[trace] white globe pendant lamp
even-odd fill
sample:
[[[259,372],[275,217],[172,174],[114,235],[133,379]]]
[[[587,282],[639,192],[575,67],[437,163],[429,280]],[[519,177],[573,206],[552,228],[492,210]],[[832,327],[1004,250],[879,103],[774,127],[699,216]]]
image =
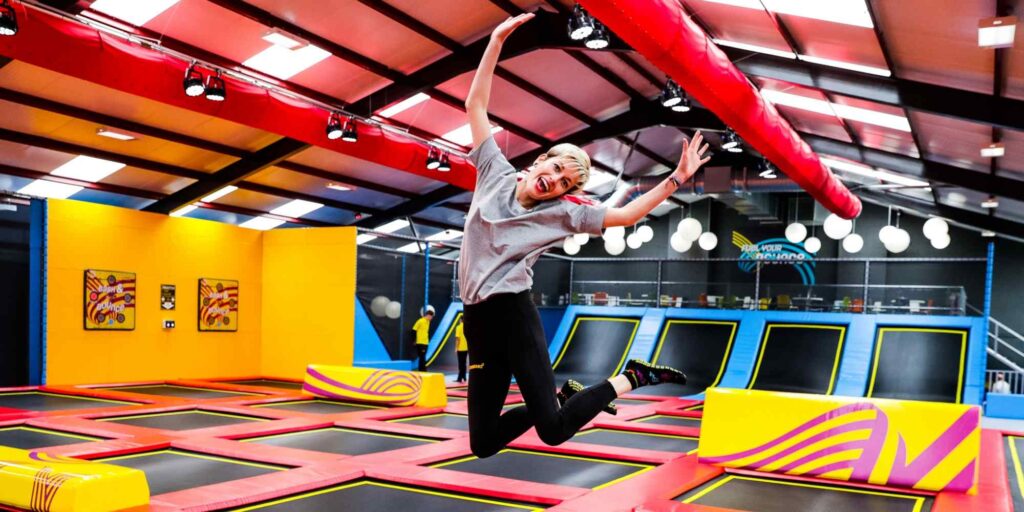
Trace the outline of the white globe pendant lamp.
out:
[[[582,246],[586,244],[590,240],[590,235],[586,233],[580,233],[572,235],[578,245]]]
[[[653,240],[655,234],[653,228],[645,224],[638,228],[637,232],[640,236],[640,238],[643,243],[647,243]]]
[[[713,233],[709,232],[705,232],[699,236],[698,240],[698,244],[700,248],[706,251],[711,251],[717,246],[718,240],[717,236]]]
[[[808,238],[803,242],[805,250],[811,254],[815,254],[820,250],[822,245],[821,240],[813,236]]]
[[[683,237],[681,233],[677,232],[670,237],[670,245],[673,250],[679,253],[684,253],[692,248],[693,242],[688,240]]]
[[[924,236],[930,240],[934,240],[936,237],[940,237],[944,235],[948,238],[949,226],[945,220],[937,217],[932,217],[925,222],[922,229]]]
[[[823,229],[828,237],[835,240],[840,240],[846,237],[852,230],[853,226],[852,221],[840,217],[834,214],[830,214],[823,223]]]
[[[787,240],[794,244],[802,242],[807,237],[808,233],[806,226],[798,222],[795,222],[788,225],[785,230],[785,236]]]
[[[576,240],[574,236],[569,236],[564,239],[563,246],[563,251],[568,255],[575,255],[579,253],[581,248],[580,244]]]
[[[677,230],[685,240],[692,242],[697,241],[701,235],[703,228],[699,220],[691,217],[690,218],[686,218],[678,223]]]
[[[864,241],[860,234],[852,233],[843,239],[842,246],[846,252],[853,254],[860,252],[864,245]]]

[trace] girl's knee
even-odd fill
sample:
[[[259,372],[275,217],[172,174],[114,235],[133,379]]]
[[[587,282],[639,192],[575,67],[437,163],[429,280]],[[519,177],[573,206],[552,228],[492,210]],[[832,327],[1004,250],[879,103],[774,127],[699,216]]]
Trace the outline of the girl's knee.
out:
[[[546,444],[552,446],[556,446],[565,442],[572,437],[572,433],[567,436],[560,424],[553,422],[536,425],[536,430],[539,438]]]
[[[470,442],[471,451],[474,456],[483,459],[495,455],[501,448],[494,440],[477,437],[471,437]]]

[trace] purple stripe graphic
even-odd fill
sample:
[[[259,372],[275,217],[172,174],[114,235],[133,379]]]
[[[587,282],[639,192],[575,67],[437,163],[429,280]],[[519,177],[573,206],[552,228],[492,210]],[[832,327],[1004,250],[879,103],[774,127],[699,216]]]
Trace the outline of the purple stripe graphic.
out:
[[[762,467],[783,458],[804,448],[833,436],[864,429],[868,429],[873,427],[876,421],[872,419],[853,422],[845,425],[837,426],[819,433],[804,440],[769,457],[746,465],[752,467]]]
[[[968,438],[978,427],[979,422],[978,409],[972,408],[967,411],[959,418],[915,459],[911,463],[905,465],[907,454],[906,443],[901,435],[889,480],[890,485],[914,486],[922,479],[956,448]]]

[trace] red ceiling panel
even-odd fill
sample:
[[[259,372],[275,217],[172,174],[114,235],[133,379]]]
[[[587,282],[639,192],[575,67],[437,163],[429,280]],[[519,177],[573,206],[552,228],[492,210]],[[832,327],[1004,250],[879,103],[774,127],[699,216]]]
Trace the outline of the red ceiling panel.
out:
[[[194,183],[194,180],[143,170],[132,167],[126,167],[102,179],[101,183],[123,186],[152,191],[158,191],[168,195]]]
[[[780,18],[793,36],[800,48],[801,54],[843,62],[886,69],[887,65],[874,31],[870,28],[861,27],[819,20],[811,18],[786,15],[780,15]]]
[[[502,21],[510,15],[490,1],[448,2],[441,4],[437,2],[425,2],[421,0],[388,0],[387,3],[452,39],[466,45],[486,36]],[[535,5],[540,2],[529,2]]]
[[[1005,66],[1004,71],[1006,79],[1004,86],[1004,95],[1008,97],[1020,100],[1024,100],[1024,32],[1018,29],[1016,43],[1013,47],[1002,50],[1004,53],[1004,62]],[[1024,18],[1024,9],[1018,7],[1018,14],[1019,18]]]
[[[217,199],[214,203],[246,208],[266,212],[268,212],[291,201],[291,199],[240,189]]]
[[[556,96],[593,117],[600,118],[617,105],[628,106],[629,96],[606,82],[585,66],[561,50],[541,50],[501,62],[502,66],[535,85]]]
[[[303,164],[336,173],[343,176],[352,176],[356,178],[379,183],[417,193],[425,193],[436,188],[441,184],[436,181],[409,173],[396,173],[393,169],[318,147],[311,147],[288,159],[294,162]]]
[[[1005,146],[1005,156],[999,159],[999,168],[1017,174],[1024,179],[1024,132],[1012,130],[1003,130],[1002,135],[1002,141]]]
[[[919,155],[911,133],[872,124],[849,120],[845,120],[847,124],[855,132],[860,143],[866,147],[899,153],[907,156],[918,157]],[[839,95],[830,95],[833,103],[901,117],[906,117],[906,112],[901,108]]]
[[[605,139],[583,146],[593,160],[612,166],[611,168],[597,167],[608,172],[618,173],[625,165],[625,175],[630,176],[637,176],[644,175],[656,170],[664,171],[664,167],[640,153],[635,151],[630,156],[628,146],[614,139]],[[629,155],[629,161],[625,160]]]
[[[770,18],[766,12],[747,8],[697,0],[684,0],[684,5],[688,11],[705,24],[711,31],[711,37],[747,44],[760,46],[788,52],[792,50],[775,27]]]
[[[989,159],[980,157],[980,149],[991,143],[991,128],[983,125],[915,111],[911,113],[911,121],[917,132],[922,145],[922,150],[926,158],[939,160],[957,166],[987,172],[990,164]]]
[[[590,51],[586,55],[614,74],[622,78],[630,87],[641,95],[647,97],[653,97],[660,93],[662,88],[661,85],[652,84],[649,80],[636,71],[628,64],[621,59],[616,54],[609,52]],[[667,78],[660,71],[652,73],[659,79],[659,84],[663,84]]]
[[[405,199],[395,196],[357,187],[353,190],[347,191],[340,191],[327,188],[328,180],[271,166],[246,180],[260,184],[300,192],[305,194],[358,204],[379,209],[386,209],[400,204]],[[344,180],[340,175],[337,182],[344,184]]]

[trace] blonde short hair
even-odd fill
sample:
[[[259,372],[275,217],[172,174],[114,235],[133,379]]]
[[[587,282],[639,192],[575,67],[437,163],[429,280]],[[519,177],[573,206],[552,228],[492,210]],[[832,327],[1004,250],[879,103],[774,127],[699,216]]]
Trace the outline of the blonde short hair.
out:
[[[580,172],[579,178],[575,186],[570,192],[582,190],[590,177],[591,161],[589,155],[581,148],[575,145],[567,143],[562,143],[554,146],[547,151],[546,158],[549,159],[557,157],[567,159],[577,164]]]

